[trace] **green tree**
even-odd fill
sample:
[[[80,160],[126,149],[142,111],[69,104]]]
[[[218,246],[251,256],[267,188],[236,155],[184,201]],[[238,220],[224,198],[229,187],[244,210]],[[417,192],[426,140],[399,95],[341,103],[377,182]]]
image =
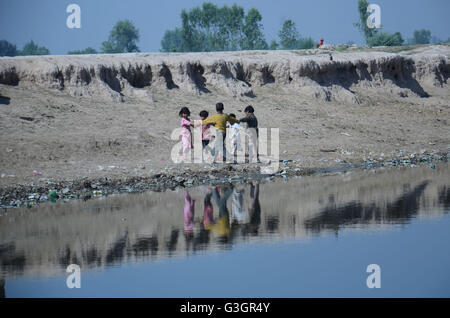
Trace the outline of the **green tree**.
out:
[[[242,36],[244,22],[245,12],[243,8],[234,4],[231,8],[227,10],[226,7],[222,8],[222,12],[221,13],[225,20],[226,21],[223,25],[222,31],[228,30],[226,37],[229,43],[229,49],[233,51],[240,49],[240,45]]]
[[[98,52],[94,49],[91,47],[89,47],[83,50],[79,50],[69,51],[68,54],[70,55],[74,55],[91,54],[97,54]]]
[[[270,43],[269,48],[271,50],[277,50],[279,46],[279,43],[276,42],[276,40],[272,40]]]
[[[139,48],[137,47],[137,43],[139,40],[139,31],[130,20],[124,20],[122,21],[118,21],[113,28],[110,33],[108,41],[104,41],[102,44],[102,52],[107,53],[118,53],[135,52],[139,52]]]
[[[385,32],[375,28],[369,28],[367,25],[367,18],[369,17],[370,13],[367,12],[367,8],[369,4],[366,0],[358,0],[358,10],[360,18],[360,21],[353,24],[364,34],[367,45],[371,47],[376,46],[398,46],[403,44],[404,40],[399,32],[392,34]]]
[[[12,57],[17,55],[17,52],[16,45],[15,45],[11,43],[6,40],[0,40],[0,56],[8,56]]]
[[[282,29],[278,33],[280,40],[280,44],[283,49],[291,50],[298,49],[309,49],[314,47],[314,42],[311,37],[306,38],[302,38],[299,33],[295,24],[296,23],[289,19],[283,23]]]
[[[196,38],[196,31],[195,33],[194,28],[192,25],[189,20],[189,14],[184,8],[181,13],[182,25],[182,42],[184,47],[186,51],[201,51],[199,50],[201,49],[197,48],[198,44],[198,40]]]
[[[50,51],[45,47],[41,46],[41,47],[36,44],[32,39],[31,41],[25,44],[22,51],[18,52],[21,53],[19,54],[24,56],[35,55],[49,55],[50,53]]]
[[[246,15],[243,8],[235,4],[231,7],[227,6],[219,7],[211,2],[205,2],[200,6],[187,10],[183,9],[181,13],[181,28],[166,31],[161,42],[161,50],[167,52],[173,51],[180,52],[231,51],[246,49],[268,49],[267,43],[264,39],[261,22],[262,18],[257,9],[250,9]]]
[[[367,11],[369,4],[366,0],[358,0],[358,10],[360,18],[360,21],[353,24],[363,33],[364,37],[365,35],[366,42],[377,33],[377,29],[373,28],[369,28],[367,25],[367,20],[370,14]]]
[[[240,49],[240,41],[242,34],[243,23],[245,14],[243,8],[234,4],[232,7],[224,6],[220,8],[212,3],[206,2],[200,7],[196,7],[188,11],[182,9],[181,18],[182,22],[181,33],[182,44],[181,47],[183,51],[215,51],[236,50]],[[168,50],[167,43],[171,43],[175,34],[172,30],[166,37],[163,50]]]
[[[161,41],[162,52],[184,52],[182,33],[182,30],[179,28],[175,28],[175,30],[167,30],[164,35],[162,40]]]
[[[196,52],[207,51],[211,51],[211,41],[215,42],[211,33],[212,26],[211,28],[212,21],[208,21],[204,16],[211,15],[211,12],[207,12],[203,13],[202,8],[197,7],[192,9],[188,12],[183,9],[181,14],[182,22],[182,45],[186,51]],[[208,7],[209,3],[204,3],[203,6],[210,10]]]
[[[268,45],[264,38],[263,32],[262,31],[263,27],[261,23],[262,17],[258,10],[252,7],[248,12],[245,18],[245,22],[243,28],[243,33],[244,35],[242,40],[241,47],[244,50],[264,50],[268,49]]]
[[[399,32],[393,33],[395,34],[391,34],[384,32],[377,32],[376,34],[367,40],[367,44],[371,47],[382,46],[399,46],[403,44],[404,40]]]
[[[300,36],[295,24],[292,20],[288,19],[283,23],[282,29],[279,31],[278,35],[280,39],[280,44],[283,50],[284,49],[290,50],[294,49],[297,49],[298,47]]]
[[[420,29],[422,30],[415,30],[413,33],[413,43],[416,44],[429,44],[431,40],[431,33],[430,31],[425,29]]]
[[[298,42],[298,49],[310,49],[315,47],[315,44],[312,38],[310,37],[306,38],[300,38]]]

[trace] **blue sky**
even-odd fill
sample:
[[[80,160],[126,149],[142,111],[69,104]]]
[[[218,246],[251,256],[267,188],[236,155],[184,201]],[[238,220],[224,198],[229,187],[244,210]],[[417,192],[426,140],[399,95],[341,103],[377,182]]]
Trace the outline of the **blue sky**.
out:
[[[191,8],[202,4],[204,0],[87,0],[0,0],[0,39],[5,39],[22,48],[25,43],[32,39],[39,44],[49,48],[52,54],[66,54],[68,50],[83,49],[89,46],[99,49],[103,40],[107,40],[110,30],[117,21],[123,19],[131,19],[140,31],[141,38],[138,44],[142,52],[157,52],[160,48],[160,41],[165,31],[180,26],[180,13],[183,8]],[[363,45],[363,37],[353,25],[358,19],[357,0],[276,0],[211,0],[210,2],[220,5],[236,3],[247,10],[255,6],[262,14],[266,40],[278,39],[277,34],[284,20],[289,18],[295,21],[301,34],[312,37],[316,40],[323,36],[327,42],[336,44],[351,41]],[[384,30],[391,32],[401,32],[405,39],[410,38],[414,30],[425,28],[430,30],[432,34],[444,40],[450,37],[450,20],[447,15],[450,10],[450,0],[373,0],[368,2],[378,4],[381,8],[381,20]],[[81,29],[69,29],[66,25],[67,14],[66,9],[71,2],[81,6]]]

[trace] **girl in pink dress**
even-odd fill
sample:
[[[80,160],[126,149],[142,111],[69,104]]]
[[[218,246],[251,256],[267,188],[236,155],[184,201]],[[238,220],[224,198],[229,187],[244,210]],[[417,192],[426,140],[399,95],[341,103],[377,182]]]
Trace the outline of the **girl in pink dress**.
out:
[[[191,149],[193,148],[192,139],[191,129],[190,127],[195,125],[190,121],[189,117],[190,115],[190,110],[186,107],[184,107],[180,110],[179,115],[181,118],[181,129],[180,136],[182,141],[183,147],[183,160],[186,160],[190,150]]]
[[[185,203],[184,212],[184,227],[185,233],[192,233],[193,231],[194,221],[195,201],[190,197],[189,193],[186,189],[184,192]]]

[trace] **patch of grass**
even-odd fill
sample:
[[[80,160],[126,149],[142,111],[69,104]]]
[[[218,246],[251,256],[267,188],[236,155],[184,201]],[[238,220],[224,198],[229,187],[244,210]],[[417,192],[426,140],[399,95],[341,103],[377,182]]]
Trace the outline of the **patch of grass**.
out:
[[[292,50],[289,52],[291,52],[297,55],[304,56],[311,55],[315,55],[315,52],[314,52],[307,50]]]
[[[429,47],[435,45],[450,45],[449,43],[439,43],[435,44],[423,44],[411,45],[407,45],[388,47],[384,47],[380,48],[374,47],[371,49],[378,50],[393,53],[398,53],[400,52],[413,50],[417,48],[424,47]]]
[[[412,50],[420,46],[416,45],[406,45],[404,46],[398,46],[386,48],[383,48],[382,51],[393,53],[398,53],[400,52]]]
[[[346,51],[348,48],[348,46],[346,45],[340,45],[336,47],[336,51]]]

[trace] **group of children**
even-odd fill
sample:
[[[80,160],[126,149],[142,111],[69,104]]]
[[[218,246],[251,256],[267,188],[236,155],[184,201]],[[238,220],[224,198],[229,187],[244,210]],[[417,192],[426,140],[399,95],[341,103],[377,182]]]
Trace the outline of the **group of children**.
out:
[[[224,113],[224,107],[223,103],[216,103],[216,110],[217,113],[209,117],[209,113],[205,110],[200,111],[200,120],[190,121],[190,110],[186,107],[182,107],[179,113],[181,120],[181,130],[180,135],[183,147],[183,161],[190,155],[190,151],[193,147],[191,127],[197,127],[201,125],[202,129],[202,143],[203,149],[209,145],[212,139],[212,135],[210,129],[212,125],[217,129],[215,137],[214,147],[211,151],[211,155],[218,161],[222,158],[225,163],[227,155],[231,155],[234,158],[238,150],[242,150],[241,140],[242,134],[246,134],[249,138],[249,157],[254,157],[259,161],[257,153],[258,121],[254,114],[254,108],[251,106],[247,106],[244,111],[246,116],[238,120],[235,114],[228,114]],[[226,147],[227,128],[229,128],[232,148],[231,153],[227,152]],[[240,123],[246,123],[246,129]]]

